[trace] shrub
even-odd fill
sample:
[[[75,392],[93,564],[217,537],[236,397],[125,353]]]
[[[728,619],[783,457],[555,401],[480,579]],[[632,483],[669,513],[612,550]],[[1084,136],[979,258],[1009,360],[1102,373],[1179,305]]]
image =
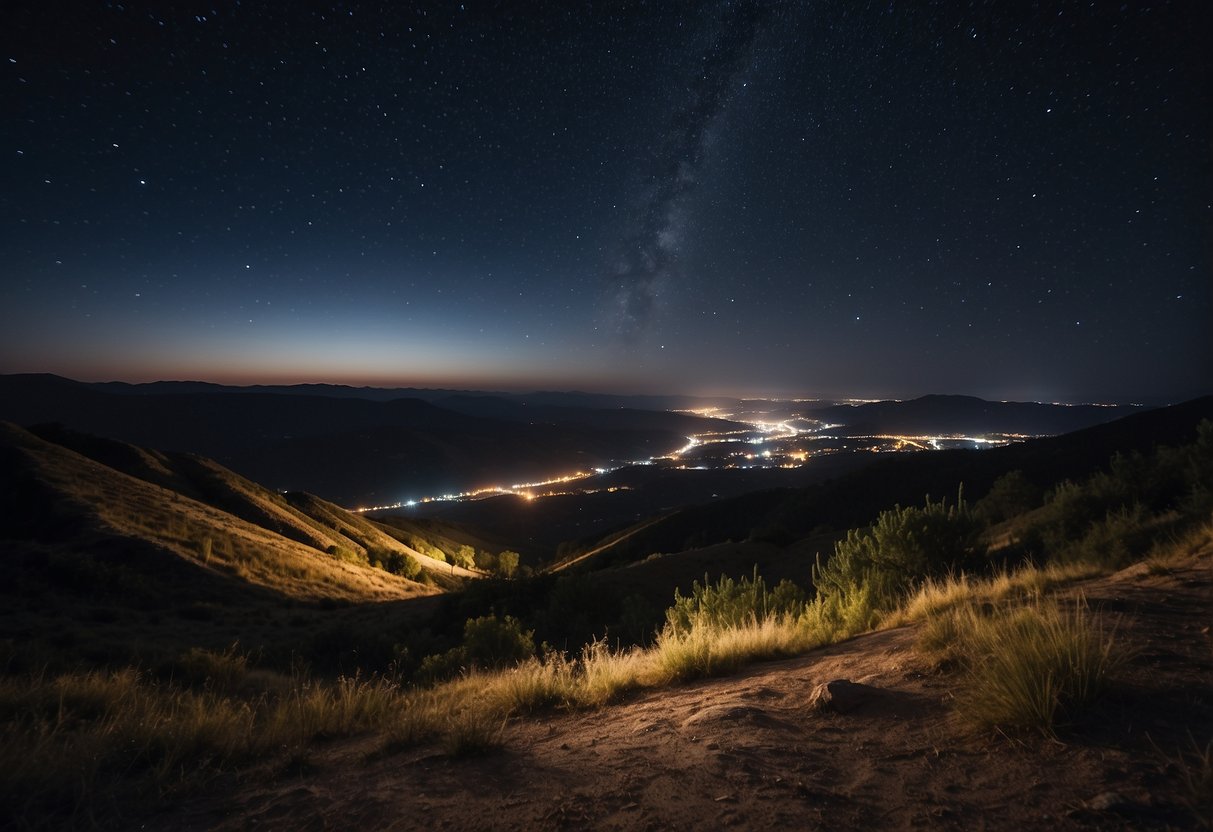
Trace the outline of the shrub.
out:
[[[457,565],[466,568],[471,568],[475,565],[476,553],[474,548],[466,544],[460,546],[453,554],[451,560]]]
[[[499,667],[520,662],[534,655],[534,630],[524,630],[520,620],[508,615],[503,618],[484,616],[469,620],[465,623],[462,648],[469,662],[479,667]]]
[[[496,570],[498,574],[507,579],[513,577],[519,565],[520,557],[519,553],[511,550],[504,550],[496,557]]]
[[[518,663],[534,656],[535,650],[533,630],[524,630],[520,621],[512,616],[499,618],[495,615],[489,615],[465,620],[462,643],[457,647],[440,654],[427,656],[421,663],[418,674],[422,679],[435,680],[449,678],[464,670],[479,668],[499,668]]]
[[[986,563],[984,546],[979,538],[983,525],[967,507],[961,493],[955,505],[950,506],[943,500],[933,504],[928,497],[924,507],[895,508],[881,513],[869,531],[851,530],[845,540],[836,543],[834,555],[824,564],[818,559],[813,580],[819,596],[837,596],[837,603],[841,609],[855,609],[859,596],[867,596],[869,605],[876,611],[894,608],[905,595],[927,578],[983,567]]]
[[[706,573],[702,584],[695,580],[689,596],[683,596],[675,589],[674,604],[666,611],[666,629],[677,634],[686,634],[698,627],[716,630],[739,626],[751,621],[761,622],[773,617],[796,616],[803,610],[805,603],[805,592],[790,581],[784,580],[772,592],[768,592],[765,582],[758,574],[756,567],[751,578],[743,578],[738,582],[723,574],[715,585],[711,584]]]
[[[1004,521],[1028,511],[1039,505],[1042,497],[1041,489],[1033,484],[1021,470],[1013,470],[999,477],[993,484],[988,494],[974,505],[974,513],[986,523],[992,524]]]

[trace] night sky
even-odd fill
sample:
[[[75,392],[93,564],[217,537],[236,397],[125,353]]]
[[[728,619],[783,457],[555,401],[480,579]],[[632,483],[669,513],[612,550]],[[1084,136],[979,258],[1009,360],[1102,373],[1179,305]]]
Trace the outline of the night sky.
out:
[[[20,0],[4,10],[0,190],[0,372],[54,372],[86,380],[201,379],[236,383],[322,381],[359,384],[862,397],[965,393],[994,398],[1076,401],[1176,400],[1208,391],[1213,374],[1211,110],[1209,3],[626,2],[370,4],[244,3],[48,3]]]

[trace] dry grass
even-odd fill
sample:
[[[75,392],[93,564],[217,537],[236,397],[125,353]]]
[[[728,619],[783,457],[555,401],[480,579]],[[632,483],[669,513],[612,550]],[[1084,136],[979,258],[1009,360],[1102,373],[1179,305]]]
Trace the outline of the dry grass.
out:
[[[554,654],[501,671],[475,671],[429,689],[406,688],[385,677],[351,677],[325,682],[300,677],[257,688],[258,675],[236,651],[186,653],[179,662],[177,682],[159,681],[133,670],[0,679],[0,767],[7,775],[0,786],[0,811],[44,828],[90,825],[106,814],[99,795],[111,795],[117,805],[134,793],[147,809],[147,799],[265,756],[298,757],[314,739],[376,733],[388,749],[436,740],[450,754],[478,753],[501,746],[509,718],[539,709],[597,707],[633,690],[732,671],[750,662],[800,653],[868,629],[875,614],[870,602],[859,594],[845,601],[813,601],[800,613],[727,626],[696,626],[681,633],[667,628],[652,648],[615,651],[603,642],[591,643],[576,657]],[[1088,567],[1025,569],[980,580],[962,577],[926,583],[902,608],[877,620],[880,627],[922,621],[920,646],[957,659],[966,671],[958,702],[961,713],[976,725],[1051,731],[1073,717],[1096,696],[1119,662],[1112,635],[1097,616],[1080,606],[1070,611],[1039,599],[1048,590],[1098,571]],[[1181,756],[1197,804],[1208,787],[1210,746]],[[1208,543],[1208,529],[1199,540],[1181,542],[1187,551]]]
[[[924,651],[958,660],[964,669],[964,679],[956,698],[958,714],[977,727],[1017,730],[1038,730],[1050,736],[1061,723],[1077,717],[1100,693],[1125,657],[1101,619],[1081,604],[1069,609],[1040,599],[999,609],[969,604],[928,620],[921,631],[919,645]]]
[[[15,427],[6,436],[34,477],[57,494],[57,502],[88,521],[90,529],[151,545],[213,572],[225,573],[296,599],[389,600],[433,593],[431,588],[369,566],[344,563],[305,543],[358,547],[351,541],[288,505],[281,497],[213,463],[199,461],[213,485],[232,505],[233,513],[152,482],[110,468],[65,447],[42,440]],[[404,547],[380,532],[373,540],[393,550]],[[366,523],[360,517],[347,524]]]
[[[1190,748],[1181,749],[1173,756],[1160,752],[1164,767],[1168,772],[1176,775],[1181,785],[1184,803],[1198,823],[1206,829],[1213,829],[1213,739],[1202,747],[1195,739],[1189,736]]]
[[[1003,571],[986,578],[974,578],[964,575],[926,580],[899,610],[887,617],[882,623],[885,627],[929,620],[967,605],[984,603],[997,604],[1010,600],[1037,597],[1056,588],[1105,573],[1107,569],[1091,564],[1075,563],[1071,564],[1052,564],[1042,567],[1026,566],[1012,572]]]
[[[650,652],[652,664],[649,684],[664,684],[675,681],[729,673],[744,665],[755,661],[798,654],[828,642],[829,638],[808,621],[799,617],[786,616],[721,627],[696,627],[687,632],[664,631]]]

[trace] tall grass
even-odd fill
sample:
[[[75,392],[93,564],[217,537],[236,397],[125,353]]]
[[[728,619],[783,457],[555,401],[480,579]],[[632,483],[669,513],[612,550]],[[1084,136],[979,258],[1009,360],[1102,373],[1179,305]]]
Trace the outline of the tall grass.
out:
[[[1038,730],[1051,736],[1061,723],[1075,717],[1098,696],[1125,657],[1101,619],[1081,604],[1067,609],[1057,603],[1037,600],[1021,605],[995,609],[969,604],[929,620],[921,631],[920,644],[924,649],[949,656],[959,661],[966,672],[956,698],[958,713],[977,727],[1019,730]]]
[[[633,690],[732,672],[750,662],[801,653],[873,628],[922,621],[920,646],[957,660],[966,674],[957,698],[960,713],[977,725],[1054,731],[1096,696],[1122,659],[1100,617],[1080,606],[1069,610],[1038,600],[1044,591],[1099,571],[1096,567],[1069,565],[1004,572],[982,580],[963,576],[928,579],[894,611],[881,611],[878,598],[861,592],[820,596],[795,610],[772,613],[768,596],[721,584],[731,597],[766,599],[766,615],[739,616],[722,608],[705,582],[700,592],[708,613],[687,602],[649,648],[612,649],[604,642],[590,643],[575,657],[551,654],[499,670],[475,670],[428,688],[408,688],[389,678],[352,676],[327,681],[298,677],[257,688],[261,675],[239,653],[192,651],[181,657],[168,681],[134,670],[0,678],[0,814],[31,827],[54,828],[100,824],[134,797],[147,808],[148,800],[267,755],[296,755],[317,739],[376,733],[388,748],[436,740],[450,754],[467,754],[500,746],[510,717],[546,708],[597,707]],[[1207,527],[1181,545],[1193,552],[1213,535]]]
[[[1035,597],[1065,584],[1103,574],[1106,570],[1099,566],[1087,563],[1049,564],[1042,567],[1029,566],[1013,571],[1003,570],[987,577],[977,578],[962,574],[927,579],[905,601],[900,609],[886,617],[884,624],[893,625],[929,620],[963,606],[975,603],[998,603],[1010,600]]]

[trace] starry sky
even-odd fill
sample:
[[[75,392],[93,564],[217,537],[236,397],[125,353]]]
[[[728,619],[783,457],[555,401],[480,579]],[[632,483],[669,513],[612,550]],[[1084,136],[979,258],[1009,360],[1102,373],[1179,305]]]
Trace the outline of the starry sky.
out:
[[[1208,392],[1213,374],[1213,318],[1210,19],[1208,3],[806,2],[315,3],[21,2],[6,8],[0,60],[0,372],[55,372],[85,380],[201,379],[231,383],[324,381],[357,384],[794,396],[906,397],[934,392],[1055,401],[1170,401]]]

